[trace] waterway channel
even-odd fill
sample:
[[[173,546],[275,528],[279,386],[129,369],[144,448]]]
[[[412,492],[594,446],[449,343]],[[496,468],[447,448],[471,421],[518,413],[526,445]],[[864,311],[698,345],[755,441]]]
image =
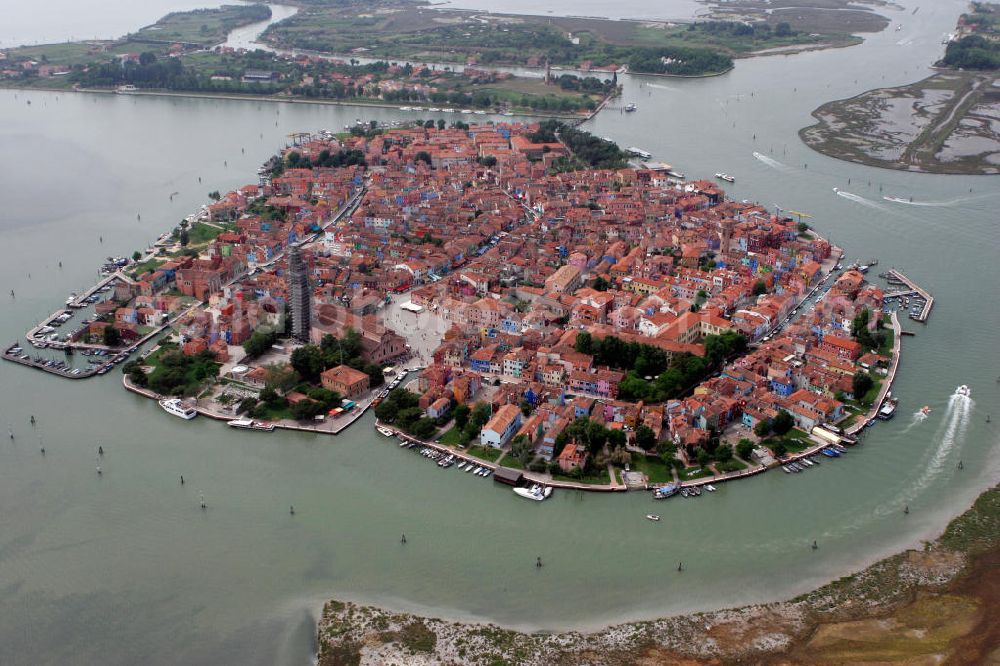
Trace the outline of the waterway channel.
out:
[[[909,322],[895,393],[901,400],[898,417],[870,430],[860,448],[799,475],[770,472],[695,499],[659,502],[660,524],[644,520],[654,504],[644,492],[609,496],[559,491],[546,503],[525,502],[494,482],[440,469],[374,433],[368,416],[340,437],[236,432],[208,419],[182,422],[121,388],[119,372],[74,383],[8,363],[0,363],[0,427],[12,426],[16,438],[0,441],[0,657],[3,664],[308,664],[316,613],[323,600],[334,596],[526,628],[599,627],[607,622],[788,597],[933,534],[998,477],[996,425],[984,422],[989,411],[1000,415],[1000,370],[994,332],[1000,327],[998,206],[1000,182],[991,177],[955,177],[878,170],[825,158],[800,144],[795,134],[821,102],[923,77],[965,2],[925,2],[915,16],[911,0],[890,16],[905,23],[854,48],[740,61],[729,75],[699,81],[625,76],[626,98],[639,106],[637,113],[604,112],[589,124],[593,133],[644,148],[694,178],[725,170],[737,177],[730,194],[809,213],[813,224],[856,259],[880,258],[880,268],[899,267],[938,299],[928,325]],[[257,166],[295,131],[342,126],[356,119],[404,119],[393,110],[197,99],[11,91],[0,91],[0,199],[5,203],[0,228],[8,252],[0,266],[0,342],[15,341],[34,322],[93,280],[104,257],[140,249],[204,202],[206,194],[252,181]],[[972,387],[971,401],[952,395],[960,383]],[[925,403],[934,409],[925,420],[913,416]],[[912,205],[884,201],[884,195],[913,199]]]

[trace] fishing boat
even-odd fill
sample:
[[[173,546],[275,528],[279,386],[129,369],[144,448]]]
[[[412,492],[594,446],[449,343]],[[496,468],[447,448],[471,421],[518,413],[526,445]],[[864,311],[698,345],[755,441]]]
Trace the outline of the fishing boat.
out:
[[[190,407],[183,404],[180,399],[175,398],[171,399],[158,400],[158,404],[168,413],[186,420],[191,420],[197,416],[197,411]]]
[[[735,177],[725,173],[720,172],[715,174],[715,178],[731,183],[735,182]]]
[[[681,490],[677,484],[666,484],[668,485],[653,489],[653,495],[654,499],[665,499],[675,495]]]
[[[898,404],[898,399],[894,398],[888,398],[883,404],[878,413],[878,418],[882,420],[889,420],[893,418]]]
[[[645,519],[656,522],[660,521],[660,516],[655,514],[647,514]]]

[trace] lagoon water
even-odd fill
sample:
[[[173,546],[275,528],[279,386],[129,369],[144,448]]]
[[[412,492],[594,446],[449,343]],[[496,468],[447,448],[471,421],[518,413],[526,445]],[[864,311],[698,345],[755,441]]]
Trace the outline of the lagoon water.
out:
[[[800,144],[796,132],[821,102],[923,77],[965,2],[926,2],[915,16],[905,11],[887,10],[905,28],[870,37],[862,47],[740,61],[728,76],[699,80],[623,77],[635,114],[609,109],[590,123],[591,132],[646,149],[694,178],[724,170],[737,176],[730,195],[810,213],[813,225],[857,259],[880,258],[880,268],[899,266],[938,298],[928,325],[903,322],[917,337],[904,339],[904,355],[894,392],[902,400],[897,418],[870,430],[862,446],[803,475],[771,473],[727,486],[700,499],[658,502],[659,525],[644,520],[653,503],[645,493],[605,496],[559,491],[546,504],[527,503],[492,482],[437,468],[374,433],[367,418],[340,437],[236,432],[206,418],[185,423],[121,389],[119,372],[76,383],[0,362],[0,427],[12,426],[15,440],[0,439],[0,662],[7,664],[309,664],[315,616],[323,600],[339,597],[526,628],[600,627],[607,622],[788,597],[934,534],[999,475],[997,422],[985,424],[987,413],[1000,414],[1000,362],[995,343],[999,320],[1000,182],[994,177],[953,177],[878,170],[825,158]],[[195,99],[0,91],[0,231],[7,253],[0,267],[0,342],[20,339],[25,329],[94,279],[103,257],[143,247],[205,201],[206,192],[251,182],[257,166],[295,131],[339,127],[357,118],[405,118],[391,110]],[[971,401],[952,394],[963,382],[973,388]],[[926,403],[934,409],[924,421],[910,416]],[[882,196],[913,197],[913,204],[889,203]],[[536,570],[536,555],[550,565]]]

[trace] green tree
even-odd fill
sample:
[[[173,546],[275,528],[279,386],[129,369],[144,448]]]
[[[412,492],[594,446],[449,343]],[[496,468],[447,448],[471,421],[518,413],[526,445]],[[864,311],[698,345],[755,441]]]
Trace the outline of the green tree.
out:
[[[311,383],[315,383],[319,381],[320,374],[326,369],[325,357],[321,349],[314,345],[305,345],[293,351],[290,360],[292,366],[299,374],[303,379]]]
[[[759,296],[764,294],[767,292],[767,288],[766,284],[764,280],[759,280],[754,284],[753,291],[753,296]]]
[[[644,424],[637,426],[635,433],[635,442],[637,446],[647,451],[652,451],[656,446],[656,439],[654,431]]]
[[[852,392],[855,399],[859,401],[870,391],[874,384],[874,381],[870,375],[864,371],[860,371],[855,373],[852,379]]]
[[[108,347],[114,347],[121,344],[121,335],[120,330],[111,325],[107,325],[103,331],[103,344]]]
[[[790,431],[794,424],[794,420],[790,413],[785,410],[781,409],[773,421],[772,428],[775,433],[779,435],[783,435]]]
[[[276,340],[277,336],[276,332],[260,329],[255,331],[243,345],[244,351],[249,358],[257,358],[269,350]]]
[[[754,427],[754,433],[759,437],[765,437],[770,433],[771,427],[770,423],[765,419],[758,422]]]
[[[739,458],[748,461],[751,459],[753,451],[755,447],[754,443],[750,440],[742,437],[737,444],[736,448],[736,452]]]
[[[429,152],[423,150],[418,152],[417,152],[414,158],[414,163],[424,162],[428,165],[432,165],[432,158]]]
[[[779,458],[784,457],[787,453],[787,447],[783,440],[780,440],[771,444],[770,447],[774,455]]]
[[[607,291],[611,285],[609,281],[602,276],[598,276],[593,283],[592,288],[597,291]]]
[[[724,463],[733,459],[733,450],[731,445],[727,444],[721,444],[715,449],[714,456],[717,462]]]
[[[700,467],[706,468],[711,461],[711,456],[708,451],[703,448],[699,447],[696,452],[696,459]]]
[[[182,229],[179,235],[179,242],[182,247],[186,247],[189,243],[190,238],[189,233],[187,229]]]
[[[455,407],[453,414],[454,416],[455,425],[459,430],[463,430],[466,426],[468,424],[471,411],[469,407],[465,404],[460,404]]]
[[[141,260],[142,254],[137,250],[135,251],[134,251],[132,255],[132,259],[134,262],[138,262],[140,258]]]

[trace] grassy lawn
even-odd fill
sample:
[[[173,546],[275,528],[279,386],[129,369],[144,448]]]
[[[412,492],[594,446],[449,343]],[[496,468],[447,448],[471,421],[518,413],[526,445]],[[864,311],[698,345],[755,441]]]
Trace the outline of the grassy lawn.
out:
[[[502,456],[503,450],[490,447],[484,447],[476,445],[472,445],[465,451],[469,454],[490,462],[494,462]],[[514,463],[518,461],[509,458],[504,460],[506,465],[513,460]],[[518,469],[523,469],[522,467],[518,467]]]
[[[891,326],[891,317],[887,315],[882,318],[885,326],[882,330],[886,333],[886,338],[879,350],[879,354],[890,358],[893,346],[895,334]]]
[[[153,257],[146,261],[132,265],[129,274],[133,279],[138,279],[138,277],[161,266],[166,261],[165,259]]]
[[[741,461],[734,458],[726,462],[717,464],[716,468],[719,473],[726,473],[740,471],[746,469],[747,465]]]
[[[202,223],[198,223],[189,228],[189,244],[196,245],[207,244],[226,230],[214,226]]]
[[[439,439],[440,443],[450,446],[458,446],[461,442],[461,433],[459,429],[455,427],[452,427],[443,434]]]
[[[505,455],[499,464],[504,467],[520,470],[526,470],[525,466],[516,458],[509,455]]]
[[[633,455],[631,466],[634,470],[640,471],[646,475],[650,483],[665,483],[673,481],[672,468],[656,456],[645,456]]]
[[[687,468],[680,471],[679,476],[681,481],[684,481],[715,476],[708,468]]]
[[[570,475],[556,474],[552,476],[553,480],[569,482],[573,482],[596,485],[606,485],[611,483],[609,475],[606,469],[602,469],[598,474],[587,475],[579,478]]]

